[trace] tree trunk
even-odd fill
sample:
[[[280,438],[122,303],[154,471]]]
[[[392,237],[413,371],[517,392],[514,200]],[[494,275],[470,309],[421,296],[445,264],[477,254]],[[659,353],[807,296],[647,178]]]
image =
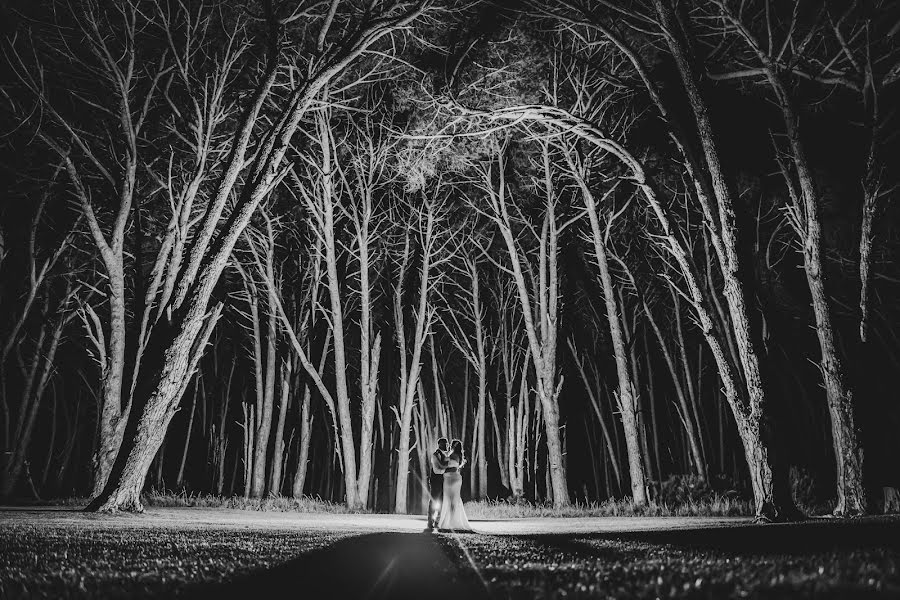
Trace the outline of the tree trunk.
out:
[[[38,411],[52,372],[55,358],[64,327],[68,319],[63,315],[55,325],[45,354],[43,344],[43,329],[33,355],[30,379],[37,375],[37,381],[35,386],[28,385],[23,395],[22,412],[19,420],[22,427],[17,427],[17,433],[11,456],[4,468],[0,485],[0,498],[8,497],[14,489],[21,476],[23,468],[27,462],[27,455]]]
[[[300,413],[300,436],[298,442],[298,456],[296,469],[292,485],[292,498],[302,498],[307,474],[310,443],[313,418],[310,412],[310,389],[308,385],[304,387]]]
[[[123,268],[120,260],[115,268],[109,268],[115,264],[108,261],[110,319],[110,327],[106,361],[101,367],[101,406],[96,450],[92,459],[92,481],[91,498],[97,497],[105,487],[120,447],[130,408],[130,402],[123,408],[123,376],[125,364],[126,309]]]
[[[414,330],[412,342],[412,354],[408,363],[406,359],[407,350],[403,314],[402,282],[410,255],[410,233],[406,233],[404,250],[398,283],[395,289],[394,307],[398,344],[401,353],[400,422],[398,453],[397,484],[395,502],[395,512],[402,514],[407,511],[407,489],[409,469],[410,428],[413,406],[416,396],[421,365],[421,356],[425,338],[430,328],[433,315],[429,303],[429,291],[432,284],[430,277],[434,249],[435,223],[435,206],[428,204],[423,208],[424,214],[420,214],[420,234],[422,238],[422,259]]]
[[[484,499],[488,496],[487,485],[486,431],[487,427],[486,414],[486,373],[479,375],[478,403],[476,417],[477,422],[475,427],[476,439],[474,440],[476,464],[477,468],[477,487],[471,490],[472,496],[476,499]],[[474,473],[476,469],[470,467]]]
[[[573,164],[570,163],[573,175],[579,184],[587,211],[592,234],[593,249],[599,270],[609,330],[613,347],[618,381],[618,389],[617,398],[626,442],[633,503],[639,507],[647,504],[646,480],[640,443],[642,433],[638,417],[637,399],[626,353],[626,344],[622,329],[622,323],[610,273],[606,247],[597,211],[597,205],[592,192]]]
[[[732,327],[737,343],[751,414],[757,413],[762,419],[767,408],[765,402],[765,388],[759,364],[759,358],[754,346],[738,253],[738,234],[733,197],[721,164],[714,131],[709,117],[709,113],[683,45],[675,32],[680,30],[670,9],[662,0],[653,0],[666,32],[665,37],[677,65],[697,123],[699,136],[706,160],[718,206],[718,228],[711,210],[707,208],[705,213],[719,261],[724,283],[724,294],[728,304]],[[698,196],[702,200],[708,196],[696,175]],[[793,511],[792,504],[783,510]]]
[[[123,439],[128,441],[126,454],[120,452],[103,493],[91,501],[86,510],[113,512],[121,510],[143,512],[143,507],[140,497],[149,467],[165,437],[165,433],[186,386],[194,372],[210,335],[221,313],[222,305],[217,305],[210,314],[205,314],[206,302],[231,250],[227,255],[221,256],[217,274],[212,270],[216,268],[215,262],[204,270],[202,281],[206,284],[206,294],[199,294],[193,298],[175,338],[167,348],[163,365],[152,391],[138,414],[132,412]]]
[[[583,362],[578,354],[572,339],[570,337],[568,344],[577,368],[595,415],[600,425],[602,435],[606,445],[608,454],[608,460],[611,464],[616,481],[617,493],[622,490],[622,484],[618,458],[615,451],[606,420],[603,415],[600,400],[600,395],[602,391],[600,388],[600,380],[595,371],[594,375],[598,384],[596,388],[591,384],[589,379]]]
[[[277,315],[274,304],[273,292],[270,288],[267,295],[268,300],[267,305],[268,313],[266,335],[266,345],[265,370],[261,384],[257,384],[257,390],[262,389],[262,396],[257,399],[253,463],[250,496],[254,498],[259,498],[265,495],[266,479],[268,460],[269,439],[271,434],[274,406],[277,355]],[[272,267],[274,249],[270,249],[266,259],[267,276],[274,278]]]
[[[250,493],[252,478],[255,446],[254,441],[256,416],[255,418],[255,405],[249,405],[245,401],[242,405],[243,411],[243,462],[244,466],[243,475],[243,496],[246,500],[250,497]]]
[[[799,129],[799,123],[790,98],[772,64],[766,63],[767,76],[778,98],[799,183],[799,197],[794,200],[799,206],[802,202],[802,242],[805,272],[812,299],[817,334],[822,355],[819,367],[823,376],[831,424],[831,430],[837,469],[837,504],[833,514],[841,516],[867,513],[868,509],[863,479],[863,452],[857,436],[852,393],[845,381],[844,371],[835,342],[822,262],[821,226],[818,211],[818,197]]]
[[[397,482],[395,495],[395,512],[398,514],[406,514],[407,510],[407,498],[409,467],[410,435],[410,430],[413,404],[415,395],[407,399],[403,406],[400,422],[399,441],[397,453]]]
[[[507,204],[504,157],[498,152],[499,188],[495,189],[490,172],[487,173],[489,200],[511,263],[511,271],[516,288],[537,379],[538,395],[543,415],[548,453],[548,467],[554,507],[563,507],[569,505],[569,496],[560,437],[556,361],[556,345],[558,310],[558,277],[557,260],[559,231],[554,207],[555,197],[550,169],[549,150],[544,147],[544,180],[547,190],[546,209],[539,239],[538,276],[530,295],[526,282],[520,252],[513,235]],[[532,308],[533,299],[537,309]]]
[[[281,368],[281,389],[278,420],[275,431],[274,450],[270,475],[269,493],[276,496],[281,495],[282,469],[284,454],[285,450],[284,445],[284,432],[286,421],[286,414],[289,406],[290,394],[290,380],[291,370],[288,362],[284,362]]]
[[[193,426],[200,387],[202,380],[198,377],[195,383],[195,389],[192,398],[191,408],[180,463],[175,485],[176,490],[182,489],[184,472]]]

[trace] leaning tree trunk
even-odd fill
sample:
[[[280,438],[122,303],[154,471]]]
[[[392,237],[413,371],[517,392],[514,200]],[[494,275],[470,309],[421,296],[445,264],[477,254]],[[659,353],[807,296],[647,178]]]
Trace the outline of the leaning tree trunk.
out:
[[[701,178],[699,164],[690,153],[683,138],[650,78],[639,56],[624,41],[606,27],[599,28],[626,56],[633,64],[662,115],[673,127],[673,139],[685,160],[685,164],[692,178],[713,238],[725,284],[724,294],[728,303],[734,333],[737,340],[743,375],[748,393],[749,412],[729,401],[737,421],[741,421],[745,416],[750,419],[750,427],[739,428],[746,447],[754,450],[746,456],[749,463],[765,463],[769,460],[767,452],[756,452],[755,448],[764,448],[759,427],[765,408],[765,395],[758,357],[753,344],[742,280],[740,276],[737,250],[737,232],[733,200],[722,170],[708,113],[679,32],[683,31],[671,9],[663,0],[654,0],[655,6],[664,37],[675,60],[698,126],[698,136],[702,144],[718,205],[718,224],[709,201],[708,184]],[[774,492],[771,477],[758,477],[756,481],[769,486],[755,495],[758,513],[788,514],[795,510],[790,498]],[[764,489],[755,487],[755,492]]]
[[[761,426],[763,416],[757,407],[746,408],[738,394],[731,368],[723,352],[706,305],[706,300],[698,284],[697,275],[684,247],[672,229],[667,212],[660,203],[652,184],[647,177],[642,164],[621,144],[611,138],[589,121],[575,116],[555,106],[531,105],[510,107],[489,113],[494,117],[512,120],[539,121],[551,128],[567,131],[592,144],[609,152],[624,163],[631,173],[634,182],[649,204],[662,232],[660,243],[670,252],[687,284],[689,294],[695,307],[698,324],[714,356],[723,385],[725,394],[742,436],[749,436],[745,444],[765,448]],[[773,477],[759,479],[772,485],[754,489],[754,498],[758,516],[768,519],[784,518],[786,510],[793,508],[793,503],[780,487],[774,484]],[[747,459],[751,472],[764,467],[771,471],[771,463],[761,465],[760,461],[770,461],[768,452],[762,454],[748,455]]]
[[[681,31],[671,10],[662,0],[654,0],[664,31],[664,36],[677,66],[697,124],[697,132],[703,151],[718,209],[718,224],[710,205],[705,183],[701,181],[696,164],[692,169],[698,196],[701,202],[724,281],[724,295],[728,305],[732,331],[736,340],[751,414],[758,413],[762,419],[767,409],[764,383],[761,372],[758,354],[754,346],[738,253],[738,231],[735,209],[734,195],[728,183],[721,164],[718,146],[706,103],[701,92],[683,41],[677,32]],[[679,144],[686,161],[693,164],[683,144]],[[792,502],[780,509],[785,512],[794,511]],[[759,423],[750,428],[759,433]],[[755,441],[751,446],[757,454]],[[745,442],[745,448],[750,449]]]
[[[201,296],[193,298],[178,333],[164,354],[165,361],[153,390],[141,408],[139,416],[131,415],[123,437],[128,441],[128,452],[118,456],[106,487],[103,492],[88,505],[87,510],[114,512],[121,510],[141,512],[143,508],[140,497],[149,468],[164,439],[169,424],[177,409],[182,394],[195,370],[203,349],[221,313],[222,305],[217,305],[209,315],[205,310],[206,299]],[[209,276],[214,265],[210,265],[204,273],[209,295],[217,278]],[[228,255],[221,257],[220,273],[224,267]]]
[[[837,470],[837,491],[838,501],[834,511],[835,515],[854,514],[864,514],[868,511],[862,471],[862,449],[858,439],[853,410],[853,396],[844,379],[844,372],[835,343],[821,260],[820,226],[817,213],[810,207],[816,204],[811,176],[805,167],[805,161],[801,160],[797,163],[806,212],[806,227],[803,251],[806,275],[811,294],[822,357],[820,367],[825,384]]]
[[[380,39],[410,24],[428,8],[426,2],[411,5],[406,12],[374,18],[360,24],[353,37],[334,47],[311,77],[291,90],[283,106],[254,149],[255,157],[247,168],[246,154],[263,108],[280,70],[277,54],[268,57],[266,72],[234,134],[231,149],[198,233],[194,238],[187,267],[181,274],[171,303],[173,322],[166,334],[151,334],[150,342],[159,348],[156,365],[146,371],[152,374],[143,385],[138,415],[132,414],[124,435],[124,443],[103,493],[89,505],[88,510],[116,511],[122,509],[142,511],[140,495],[150,463],[164,436],[166,429],[221,311],[221,304],[208,313],[211,297],[236,243],[259,204],[285,176],[282,161],[301,119],[326,85]],[[246,181],[223,225],[221,217],[242,172],[247,173]],[[280,46],[276,43],[271,46],[277,52]],[[326,33],[330,20],[323,26]]]
[[[613,346],[618,382],[618,401],[626,443],[633,503],[638,506],[645,506],[648,501],[646,479],[644,470],[641,445],[642,429],[638,419],[638,409],[633,380],[626,354],[626,346],[618,306],[614,292],[603,232],[598,218],[596,201],[591,191],[575,168],[574,164],[569,163],[579,184],[586,207],[592,234],[592,240],[602,286],[609,330]]]
[[[818,196],[800,135],[798,122],[792,103],[773,68],[768,68],[770,81],[778,96],[800,188],[797,203],[802,203],[801,231],[805,272],[812,299],[817,334],[822,355],[820,367],[823,376],[831,424],[831,430],[837,469],[837,502],[834,515],[865,514],[868,510],[863,480],[862,451],[855,422],[852,392],[845,382],[844,371],[835,342],[822,262],[821,226],[818,211]]]
[[[113,256],[107,260],[110,285],[109,303],[110,307],[110,326],[106,362],[101,367],[101,407],[97,432],[96,448],[92,460],[92,481],[91,498],[98,496],[105,487],[120,447],[130,407],[130,401],[123,411],[123,376],[125,365],[125,355],[126,317],[124,277],[120,260],[117,267]]]
[[[776,103],[782,114],[787,138],[800,189],[796,190],[790,175],[785,168],[784,175],[795,206],[795,225],[801,238],[806,276],[811,295],[819,343],[822,355],[820,366],[826,391],[837,470],[837,503],[835,514],[864,514],[867,510],[862,471],[862,450],[858,439],[853,410],[853,396],[844,379],[844,372],[835,343],[822,263],[821,225],[818,210],[818,197],[799,127],[799,121],[790,95],[782,79],[781,68],[739,19],[723,3],[721,7],[723,17],[746,43],[759,60],[765,77],[775,96]]]

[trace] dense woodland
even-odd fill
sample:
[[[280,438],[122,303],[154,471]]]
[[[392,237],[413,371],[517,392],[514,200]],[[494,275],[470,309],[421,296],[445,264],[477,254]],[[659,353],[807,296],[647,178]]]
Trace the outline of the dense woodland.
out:
[[[639,506],[658,498],[667,480],[739,492],[752,500],[761,519],[793,519],[798,485],[839,516],[878,511],[884,487],[900,487],[900,300],[897,107],[900,67],[900,5],[886,1],[748,0],[543,0],[532,2],[428,0],[274,0],[202,3],[194,0],[10,1],[3,10],[2,157],[5,190],[0,215],[0,361],[2,496],[20,498],[91,497],[94,510],[141,510],[141,491],[149,488],[242,496],[314,496],[362,509],[418,513],[427,499],[428,455],[439,436],[460,438],[466,447],[465,496],[567,504],[626,497]]]

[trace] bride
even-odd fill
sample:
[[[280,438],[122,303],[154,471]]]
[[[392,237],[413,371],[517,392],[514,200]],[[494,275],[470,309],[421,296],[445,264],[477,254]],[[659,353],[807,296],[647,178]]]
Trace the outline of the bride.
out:
[[[450,452],[448,456],[448,465],[444,473],[444,480],[442,506],[440,520],[438,526],[440,531],[473,531],[466,516],[461,496],[462,477],[459,470],[466,464],[461,441],[456,439],[451,442]]]

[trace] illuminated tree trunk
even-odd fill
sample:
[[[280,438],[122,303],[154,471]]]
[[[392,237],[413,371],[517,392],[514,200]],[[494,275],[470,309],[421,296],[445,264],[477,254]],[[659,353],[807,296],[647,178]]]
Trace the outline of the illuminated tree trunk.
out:
[[[292,484],[292,498],[302,498],[308,470],[310,442],[313,417],[310,412],[310,389],[307,384],[304,389],[300,406],[300,435],[298,441],[298,456],[296,469]]]
[[[597,212],[598,207],[592,192],[573,163],[570,163],[572,173],[579,185],[586,208],[591,230],[594,254],[597,262],[604,298],[608,326],[612,343],[618,381],[617,400],[625,436],[633,503],[638,506],[644,506],[648,503],[647,487],[643,463],[643,453],[640,442],[643,434],[641,425],[639,421],[637,399],[626,353],[626,344],[622,329],[622,323],[610,273],[605,240]]]
[[[543,416],[548,454],[548,468],[553,503],[556,508],[569,505],[569,495],[563,458],[563,449],[560,433],[558,398],[562,382],[558,377],[556,366],[558,305],[558,276],[557,261],[559,226],[555,212],[556,197],[551,177],[548,150],[544,147],[544,182],[547,196],[542,228],[537,240],[537,260],[539,272],[530,292],[523,271],[523,261],[527,259],[513,235],[512,222],[509,212],[502,151],[497,152],[497,171],[499,185],[493,183],[491,171],[486,172],[485,189],[488,195],[492,220],[497,224],[506,248],[517,293],[537,379],[537,390]]]
[[[195,382],[194,393],[192,397],[190,414],[189,416],[182,454],[176,479],[175,488],[182,489],[184,476],[184,471],[186,463],[195,416],[198,399],[201,395],[202,378],[198,377]]]
[[[398,349],[401,356],[401,367],[400,398],[396,408],[399,427],[399,435],[396,491],[395,496],[395,512],[402,514],[407,512],[407,495],[409,468],[410,434],[413,410],[421,364],[421,355],[424,342],[433,318],[433,309],[429,304],[429,293],[431,286],[431,273],[433,254],[435,250],[435,208],[427,199],[419,217],[419,232],[422,244],[422,262],[413,335],[410,348],[407,343],[403,313],[403,282],[410,257],[411,232],[407,231],[405,237],[404,248],[398,281],[395,287],[394,302],[394,312]]]
[[[821,356],[820,368],[823,378],[831,424],[831,430],[837,469],[837,504],[834,511],[835,515],[865,514],[868,510],[863,478],[863,457],[854,416],[853,395],[845,380],[845,374],[835,342],[826,288],[822,256],[821,225],[818,210],[819,196],[815,186],[793,101],[784,83],[780,68],[738,17],[722,4],[722,14],[759,60],[766,80],[773,91],[785,125],[785,132],[799,188],[795,187],[792,176],[783,163],[782,168],[794,205],[794,226],[800,238],[807,281],[811,296]]]
[[[274,303],[269,295],[266,336],[265,370],[257,368],[257,378],[261,375],[262,379],[257,385],[257,403],[255,412],[253,462],[250,490],[250,497],[259,498],[265,495],[268,451],[274,408],[276,364],[276,314],[272,307]],[[257,310],[253,316],[257,321],[254,325],[255,336],[261,335],[259,324],[263,321]],[[257,365],[262,363],[261,345],[258,339],[254,343],[259,354],[256,359]],[[271,266],[273,247],[267,257],[267,269]]]
[[[191,243],[188,263],[178,275],[171,302],[172,321],[165,334],[158,331],[151,337],[151,344],[159,349],[151,372],[139,387],[141,401],[126,428],[123,446],[104,492],[90,504],[92,510],[141,510],[140,494],[149,465],[164,436],[168,425],[221,310],[221,304],[209,310],[212,294],[237,242],[259,204],[286,175],[282,161],[301,119],[326,85],[381,38],[408,25],[425,11],[424,2],[410,5],[386,5],[383,14],[364,17],[348,39],[330,40],[328,52],[322,53],[333,18],[333,12],[321,20],[319,41],[321,60],[309,76],[284,92],[286,96],[261,132],[257,128],[263,121],[259,117],[279,74],[280,46],[276,38],[271,40],[266,70],[246,112],[237,123],[230,153],[222,166],[218,183]],[[275,15],[268,11],[269,33],[275,35],[279,26]],[[250,154],[254,158],[246,159],[255,131],[260,134]],[[243,172],[245,184],[236,194],[234,189]],[[220,218],[227,206],[231,207],[221,227]]]
[[[469,470],[471,495],[475,498],[481,499],[487,497],[487,449],[486,438],[488,430],[487,415],[487,355],[481,287],[478,261],[470,256],[465,256],[462,260],[464,270],[468,279],[468,289],[461,294],[464,298],[458,302],[464,306],[460,309],[450,305],[448,312],[450,316],[446,324],[451,340],[475,372],[477,379],[476,401],[471,448],[472,459],[476,465]]]
[[[298,456],[296,469],[292,484],[292,497],[297,498],[302,497],[307,476],[311,435],[314,418],[310,410],[311,390],[307,383],[304,387],[299,409],[300,431],[298,442]],[[317,373],[320,381],[325,365],[331,338],[330,333],[326,338],[320,358]],[[310,311],[314,310],[311,304]],[[311,297],[315,298],[316,294]]]
[[[698,325],[713,354],[728,402],[742,436],[750,436],[743,442],[748,450],[747,459],[754,483],[754,497],[758,516],[766,519],[783,518],[787,507],[793,506],[789,498],[785,498],[780,487],[776,490],[775,481],[772,475],[772,459],[763,440],[760,411],[744,404],[738,392],[731,367],[724,353],[707,305],[707,300],[699,287],[697,273],[683,244],[672,228],[667,209],[662,206],[641,162],[624,147],[591,122],[576,116],[556,106],[529,105],[508,107],[487,113],[468,112],[475,115],[488,114],[492,117],[522,121],[537,121],[549,128],[567,132],[615,156],[628,170],[634,183],[649,205],[662,233],[658,237],[658,241],[674,260],[682,277],[695,309]]]
[[[290,403],[291,387],[291,372],[290,363],[284,362],[281,367],[281,374],[280,378],[281,384],[278,419],[275,430],[274,451],[269,477],[269,494],[277,496],[281,495],[282,479],[282,470],[285,450],[284,445],[284,434],[287,412]]]

